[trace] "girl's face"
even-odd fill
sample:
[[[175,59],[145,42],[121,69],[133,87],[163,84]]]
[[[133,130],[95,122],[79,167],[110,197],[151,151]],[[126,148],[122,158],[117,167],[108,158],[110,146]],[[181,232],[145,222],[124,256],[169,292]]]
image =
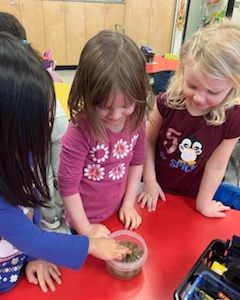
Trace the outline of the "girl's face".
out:
[[[117,90],[117,92],[112,94],[107,101],[105,105],[100,106],[96,106],[96,109],[97,115],[102,122],[103,122],[106,127],[115,132],[119,132],[122,131],[125,125],[128,116],[130,116],[134,111],[135,107],[135,103],[129,103],[125,96],[121,91]]]
[[[233,83],[226,79],[215,79],[207,77],[200,76],[200,71],[198,65],[192,65],[184,67],[184,74],[183,93],[186,98],[186,103],[188,111],[192,115],[198,116],[207,114],[213,108],[221,104],[232,88],[233,87]]]

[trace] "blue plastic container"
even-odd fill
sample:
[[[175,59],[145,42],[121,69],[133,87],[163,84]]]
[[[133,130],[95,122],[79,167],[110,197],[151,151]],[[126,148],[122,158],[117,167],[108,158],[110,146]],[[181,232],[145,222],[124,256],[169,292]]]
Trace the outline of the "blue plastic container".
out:
[[[199,275],[195,280],[191,286],[186,292],[183,298],[183,300],[200,300],[207,299],[209,300],[220,299],[219,293],[221,293],[222,297],[226,296],[226,299],[236,300],[240,300],[240,293],[227,285],[222,281],[221,281],[219,277],[208,271],[204,271],[199,274]]]

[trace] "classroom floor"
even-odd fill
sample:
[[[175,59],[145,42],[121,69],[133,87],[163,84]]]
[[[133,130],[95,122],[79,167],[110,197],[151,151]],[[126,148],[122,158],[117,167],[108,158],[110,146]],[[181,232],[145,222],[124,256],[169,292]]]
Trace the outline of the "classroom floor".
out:
[[[73,79],[75,75],[76,70],[55,70],[56,73],[62,78],[64,82],[69,83],[71,84],[73,81]]]

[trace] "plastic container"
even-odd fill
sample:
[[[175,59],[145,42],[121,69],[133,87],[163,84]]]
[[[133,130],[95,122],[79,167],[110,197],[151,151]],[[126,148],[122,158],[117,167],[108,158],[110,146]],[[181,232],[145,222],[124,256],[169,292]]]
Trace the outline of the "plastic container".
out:
[[[212,299],[224,299],[239,300],[240,298],[240,293],[233,289],[220,280],[220,278],[213,274],[208,271],[202,271],[193,283],[191,287],[188,291],[186,295],[184,296],[183,300],[191,300]]]
[[[226,241],[220,240],[213,240],[207,247],[179,285],[174,293],[174,300],[188,300],[211,299],[240,300],[240,292],[239,285],[234,284],[231,280],[229,280],[226,276],[227,271],[222,275],[212,268],[214,262],[216,262],[223,266],[227,267],[231,264],[229,264],[231,253],[229,253],[229,245],[235,244],[230,240]],[[212,297],[210,298],[202,293],[210,290],[210,294],[218,291],[222,292],[222,297]]]
[[[115,239],[120,243],[127,246],[132,250],[132,254],[127,255],[122,261],[113,260],[111,261],[107,261],[106,264],[107,271],[112,275],[120,279],[131,279],[140,273],[145,262],[148,256],[148,251],[147,246],[143,238],[138,234],[134,232],[127,230],[119,230],[112,233],[110,237]]]

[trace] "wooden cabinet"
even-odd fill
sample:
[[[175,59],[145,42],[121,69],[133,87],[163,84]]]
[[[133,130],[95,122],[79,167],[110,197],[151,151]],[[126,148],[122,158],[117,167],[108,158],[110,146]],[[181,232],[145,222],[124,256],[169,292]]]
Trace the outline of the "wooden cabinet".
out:
[[[80,53],[85,43],[85,4],[80,2],[73,2],[67,1],[69,2],[65,2],[65,21],[66,41],[66,45],[67,65],[76,65],[79,60]]]
[[[86,31],[85,37],[86,41],[103,29],[110,29],[114,30],[116,24],[117,25],[124,26],[124,4],[117,4],[95,3],[85,3],[85,33]]]
[[[157,0],[152,0],[152,4],[151,8],[150,19],[149,32],[148,45],[152,47],[155,53],[162,55],[162,54],[170,52],[171,48],[172,33],[174,20],[175,10],[176,4],[176,0],[167,0],[169,1],[161,0],[163,1]]]
[[[124,20],[124,4],[115,4],[97,3],[68,1],[60,1],[42,0],[43,18],[44,19],[45,31],[46,48],[52,50],[54,58],[57,62],[58,65],[74,65],[78,64],[80,53],[85,44],[90,38],[103,29],[114,29],[114,25],[117,24],[123,26]]]
[[[105,4],[104,9],[104,29],[109,29],[113,30],[115,29],[115,25],[117,25],[121,27],[124,27],[124,13],[125,9],[124,4]]]
[[[28,41],[30,42],[33,48],[37,50],[40,54],[44,51],[45,47],[45,35],[43,18],[42,9],[42,0],[0,0],[0,11],[8,12],[16,17],[24,27],[26,31]]]
[[[43,16],[42,5],[42,1],[40,0],[20,0],[20,6],[22,19],[22,23],[25,29],[26,29],[27,37],[33,48],[35,49],[42,55],[45,50],[46,50],[45,33],[45,29]]]
[[[74,65],[78,63],[81,51],[85,44],[89,39],[100,31],[104,29],[114,29],[114,25],[117,24],[123,26],[124,22],[124,4],[89,3],[68,1],[65,1],[65,23],[66,41],[66,45],[67,65]]]
[[[18,0],[0,0],[0,11],[8,12],[9,13],[15,16],[21,23],[21,14],[19,2]]]
[[[86,19],[85,26],[85,38],[86,42],[88,40],[97,33],[101,30],[104,29],[104,3],[85,3],[85,21]]]
[[[87,41],[95,34],[104,29],[114,29],[116,24],[118,29],[124,28],[126,33],[140,46],[145,45],[152,47],[154,52],[158,54],[162,54],[170,51],[172,31],[174,19],[176,0],[125,0],[125,3],[118,3],[90,2],[72,0],[0,0],[0,10],[8,12],[14,15],[21,21],[27,32],[28,39],[37,50],[42,54],[44,50],[51,49],[53,53],[53,57],[57,62],[58,65],[77,65],[81,51]]]
[[[46,48],[52,50],[54,59],[58,65],[63,65],[67,64],[66,45],[65,21],[65,16],[64,1],[57,0],[53,1],[49,0],[42,0],[43,17],[45,29]]]
[[[148,45],[149,26],[150,22],[150,18],[151,0],[140,1],[138,0],[127,0],[126,6],[125,27],[126,34],[130,36],[138,45],[139,46],[144,45]]]
[[[172,32],[174,17],[176,2],[176,0],[147,0],[143,1],[137,0],[127,0],[126,5],[125,29],[127,34],[140,46],[145,45],[152,47],[154,52],[158,54],[163,54],[170,51],[171,43]]]

